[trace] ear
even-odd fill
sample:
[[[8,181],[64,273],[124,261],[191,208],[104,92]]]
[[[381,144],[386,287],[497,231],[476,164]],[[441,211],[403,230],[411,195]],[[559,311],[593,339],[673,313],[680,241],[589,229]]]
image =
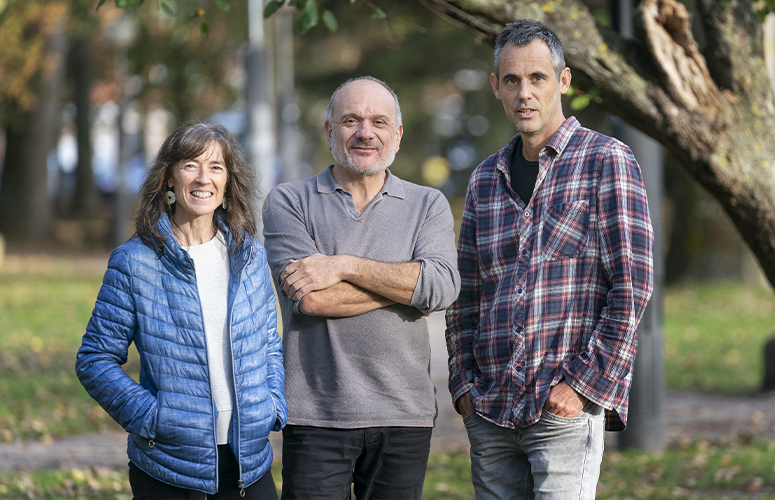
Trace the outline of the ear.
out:
[[[400,148],[400,144],[403,133],[403,125],[401,125],[397,128],[396,133],[396,150],[397,152]]]
[[[565,94],[568,90],[570,86],[571,82],[571,74],[570,69],[567,67],[562,70],[560,77],[560,90],[561,94]]]
[[[501,96],[499,90],[499,84],[498,77],[493,73],[491,73],[490,77],[490,81],[492,89],[495,95],[498,100],[501,100]]]
[[[326,134],[327,142],[328,149],[331,150],[332,148],[332,143],[331,141],[333,128],[332,127],[328,121],[326,121],[324,125],[324,129]]]

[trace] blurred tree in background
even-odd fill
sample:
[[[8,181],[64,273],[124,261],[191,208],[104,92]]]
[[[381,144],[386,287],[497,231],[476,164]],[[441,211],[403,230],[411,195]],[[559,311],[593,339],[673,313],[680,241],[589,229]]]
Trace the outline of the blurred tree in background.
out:
[[[457,205],[473,166],[507,142],[514,132],[489,88],[493,36],[507,20],[522,17],[540,18],[561,35],[574,76],[574,93],[565,101],[566,114],[577,114],[585,125],[607,132],[602,110],[615,112],[662,142],[673,154],[666,177],[671,233],[668,278],[705,264],[697,255],[718,238],[715,221],[726,218],[695,181],[719,199],[771,278],[774,265],[770,228],[774,147],[767,137],[775,107],[763,60],[761,22],[749,0],[691,2],[695,21],[682,17],[678,3],[662,0],[651,15],[639,14],[640,23],[665,34],[658,43],[642,34],[643,43],[619,37],[607,28],[609,5],[598,0],[491,2],[425,0],[410,2],[379,0],[317,1],[297,0],[268,18],[264,27],[273,76],[260,85],[276,97],[274,128],[292,125],[294,133],[279,136],[276,161],[266,173],[273,184],[318,172],[331,162],[321,129],[330,92],[348,77],[371,74],[394,86],[401,100],[406,134],[393,171],[404,178],[438,187]],[[121,179],[134,189],[163,137],[177,124],[194,119],[218,119],[244,139],[246,132],[246,93],[260,84],[248,77],[245,66],[250,1],[190,0],[143,2],[136,0],[52,0],[35,2],[0,0],[0,127],[5,131],[6,151],[0,187],[0,230],[17,246],[30,239],[52,237],[57,244],[87,242],[113,246],[110,234],[120,215],[132,207],[121,203]],[[674,49],[677,58],[695,69],[707,62],[708,73],[672,72],[654,55],[660,47]],[[716,110],[692,106],[682,85],[707,84]],[[68,132],[78,144],[77,167],[66,167],[57,153]],[[281,22],[281,16],[295,20],[293,34]],[[292,149],[292,169],[281,148]],[[673,171],[681,164],[691,176]],[[264,1],[269,11],[280,4]]]

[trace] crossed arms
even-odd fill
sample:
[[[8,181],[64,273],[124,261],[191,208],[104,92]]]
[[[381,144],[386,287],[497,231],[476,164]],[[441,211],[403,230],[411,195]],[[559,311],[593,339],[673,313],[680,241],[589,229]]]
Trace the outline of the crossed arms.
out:
[[[298,308],[303,314],[317,316],[340,317],[357,315],[397,303],[409,306],[423,265],[419,262],[387,263],[346,255],[328,256],[316,253],[300,260],[291,260],[280,275],[280,282],[287,297],[295,301],[302,300]]]
[[[374,231],[357,232],[355,224],[345,229],[339,227],[335,216],[336,204],[325,205],[326,196],[340,196],[336,193],[319,193],[316,184],[304,181],[277,186],[267,197],[263,212],[265,242],[269,263],[281,296],[288,299],[293,312],[311,316],[342,317],[358,315],[396,304],[413,307],[424,313],[446,309],[458,295],[460,285],[455,248],[454,223],[449,204],[440,192],[406,185],[406,198],[384,199],[379,203],[393,203],[382,208],[382,215],[371,218],[369,224],[379,224]]]

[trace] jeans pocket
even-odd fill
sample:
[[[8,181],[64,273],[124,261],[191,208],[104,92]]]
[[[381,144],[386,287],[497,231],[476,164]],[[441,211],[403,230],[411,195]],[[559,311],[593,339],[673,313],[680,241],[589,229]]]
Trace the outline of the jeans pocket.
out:
[[[542,412],[541,419],[544,419],[550,422],[563,423],[576,423],[586,421],[591,416],[599,412],[596,411],[598,405],[591,401],[587,401],[578,414],[573,417],[564,417],[556,415],[545,409]]]
[[[470,426],[476,421],[477,417],[477,415],[475,411],[469,414],[463,418],[463,422],[465,427],[469,427]]]

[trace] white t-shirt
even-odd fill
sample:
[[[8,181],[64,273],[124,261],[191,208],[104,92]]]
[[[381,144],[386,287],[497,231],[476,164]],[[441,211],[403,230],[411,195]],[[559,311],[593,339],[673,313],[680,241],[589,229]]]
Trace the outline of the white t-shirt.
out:
[[[223,234],[219,231],[215,238],[204,244],[183,248],[189,253],[194,263],[205,328],[211,388],[218,414],[216,427],[218,444],[226,444],[228,440],[228,429],[231,418],[234,396],[234,389],[232,365],[232,357],[228,326],[228,289],[230,277],[229,257]]]

